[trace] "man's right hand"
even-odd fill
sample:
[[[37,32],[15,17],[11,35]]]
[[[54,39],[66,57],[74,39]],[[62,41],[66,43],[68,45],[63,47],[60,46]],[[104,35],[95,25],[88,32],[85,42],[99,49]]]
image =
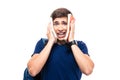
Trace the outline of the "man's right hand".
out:
[[[47,29],[47,36],[49,41],[53,43],[56,43],[57,39],[54,35],[54,32],[53,34],[51,23],[49,23]]]

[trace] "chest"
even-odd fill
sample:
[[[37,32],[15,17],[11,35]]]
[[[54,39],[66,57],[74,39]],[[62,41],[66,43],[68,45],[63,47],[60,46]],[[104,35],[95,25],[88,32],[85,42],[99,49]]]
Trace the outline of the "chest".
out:
[[[71,67],[76,64],[76,62],[74,58],[73,54],[71,50],[65,46],[55,46],[57,47],[53,47],[53,49],[52,49],[49,57],[47,63],[49,66],[52,65],[56,66],[57,67],[61,67],[65,66],[68,67],[66,66],[70,67],[71,65]]]

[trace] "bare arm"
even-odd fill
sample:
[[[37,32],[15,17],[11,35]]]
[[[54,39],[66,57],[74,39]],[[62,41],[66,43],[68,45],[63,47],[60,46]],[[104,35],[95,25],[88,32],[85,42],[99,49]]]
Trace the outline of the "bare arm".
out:
[[[83,53],[79,48],[77,45],[72,45],[71,48],[72,48],[73,54],[78,65],[81,70],[84,74],[88,75],[92,73],[94,67],[94,63],[93,62],[88,55]]]
[[[45,64],[48,58],[53,45],[54,44],[56,40],[51,31],[50,25],[49,23],[47,31],[48,43],[47,44],[42,51],[38,54],[34,54],[28,62],[27,67],[28,65],[28,70],[31,76],[36,76],[41,70]]]
[[[88,75],[92,73],[94,67],[94,63],[93,62],[88,55],[83,53],[79,48],[77,45],[72,45],[71,48],[76,61],[79,67],[84,74]],[[70,29],[70,31],[68,39],[69,42],[74,40],[74,36],[75,26],[75,22],[74,18],[71,22]]]
[[[29,61],[27,65],[28,66],[28,70],[31,76],[35,76],[40,72],[47,60],[49,56],[53,43],[52,43],[49,41],[43,50],[38,54],[34,54]]]

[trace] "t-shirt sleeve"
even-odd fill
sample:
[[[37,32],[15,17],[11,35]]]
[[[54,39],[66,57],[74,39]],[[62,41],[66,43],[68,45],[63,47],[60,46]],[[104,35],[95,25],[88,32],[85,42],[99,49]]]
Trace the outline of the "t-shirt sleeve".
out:
[[[37,43],[36,45],[33,53],[32,56],[35,54],[37,54],[41,52],[45,45],[43,42],[43,41],[42,37]]]
[[[88,49],[86,45],[83,41],[77,41],[78,45],[78,46],[84,54],[90,55],[88,53]]]

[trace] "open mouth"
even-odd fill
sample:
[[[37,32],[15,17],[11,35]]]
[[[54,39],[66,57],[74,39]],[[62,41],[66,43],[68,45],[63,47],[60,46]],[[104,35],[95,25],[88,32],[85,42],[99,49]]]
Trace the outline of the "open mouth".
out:
[[[60,38],[64,38],[66,36],[66,32],[59,32],[61,33],[57,33],[57,37]]]

